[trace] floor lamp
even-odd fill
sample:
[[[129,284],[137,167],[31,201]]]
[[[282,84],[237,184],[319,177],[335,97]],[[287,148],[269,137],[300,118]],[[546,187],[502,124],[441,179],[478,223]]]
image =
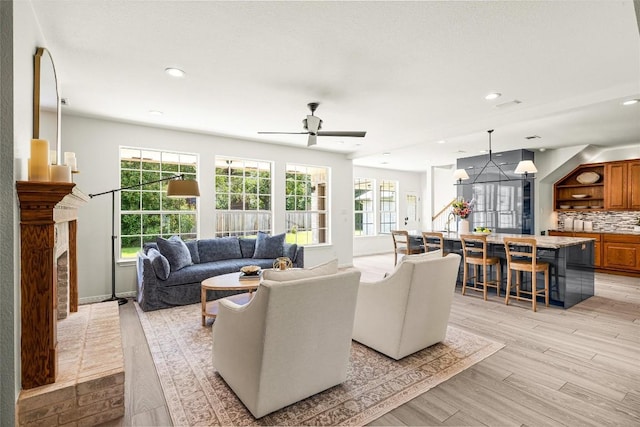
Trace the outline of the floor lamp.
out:
[[[115,233],[115,193],[128,189],[137,188],[147,185],[165,181],[169,181],[167,188],[167,197],[196,197],[200,196],[198,184],[196,180],[185,180],[184,174],[180,174],[169,177],[147,182],[136,184],[129,186],[94,194],[89,194],[90,198],[107,194],[111,194],[112,215],[111,220],[112,229],[111,242],[111,252],[112,256],[111,269],[111,285],[112,293],[111,297],[102,302],[113,301],[117,301],[120,306],[127,302],[127,298],[121,298],[116,296],[115,287],[115,267],[116,263],[115,244],[117,237]]]

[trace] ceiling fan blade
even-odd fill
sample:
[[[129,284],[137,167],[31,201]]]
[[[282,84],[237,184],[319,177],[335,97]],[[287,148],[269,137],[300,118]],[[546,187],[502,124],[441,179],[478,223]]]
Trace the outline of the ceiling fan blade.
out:
[[[308,132],[273,132],[263,131],[259,131],[258,134],[308,134]]]
[[[313,146],[317,144],[317,137],[315,134],[309,133],[308,141],[307,146],[309,147]]]
[[[366,135],[366,131],[319,131],[317,132],[318,136],[323,136],[344,137],[363,137]]]

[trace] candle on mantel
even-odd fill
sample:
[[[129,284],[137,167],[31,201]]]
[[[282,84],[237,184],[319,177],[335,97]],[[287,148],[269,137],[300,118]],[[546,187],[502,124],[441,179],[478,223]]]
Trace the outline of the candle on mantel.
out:
[[[64,164],[70,167],[72,172],[78,171],[77,170],[77,161],[74,152],[64,152]]]
[[[72,182],[71,177],[71,168],[66,165],[51,165],[50,167],[51,177],[51,181],[56,182]]]
[[[37,181],[49,181],[49,145],[48,141],[40,139],[31,139],[31,153],[30,164],[31,176],[30,180]]]

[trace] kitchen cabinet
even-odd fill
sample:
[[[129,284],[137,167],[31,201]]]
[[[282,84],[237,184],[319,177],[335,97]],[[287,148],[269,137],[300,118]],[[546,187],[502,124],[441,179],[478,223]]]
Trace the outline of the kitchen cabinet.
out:
[[[628,161],[612,162],[605,164],[605,208],[612,210],[640,210],[640,159]]]
[[[604,208],[605,202],[605,189],[606,175],[604,163],[589,164],[581,165],[554,184],[554,209],[559,210],[581,210],[585,209],[600,210]]]
[[[603,242],[604,268],[611,269],[631,271],[640,273],[640,235],[604,234],[603,237]]]
[[[571,232],[567,231],[560,231],[550,230],[548,234],[551,236],[578,237],[585,238],[594,238],[594,267],[598,268],[602,267],[602,233]]]
[[[457,196],[467,201],[474,200],[473,212],[469,218],[471,230],[475,227],[486,227],[498,233],[519,234],[532,234],[534,226],[534,179],[523,180],[521,175],[515,174],[515,169],[520,160],[534,160],[534,153],[528,150],[513,150],[508,152],[494,153],[490,160],[488,155],[475,156],[457,159],[457,168],[466,170],[470,178],[457,187]]]

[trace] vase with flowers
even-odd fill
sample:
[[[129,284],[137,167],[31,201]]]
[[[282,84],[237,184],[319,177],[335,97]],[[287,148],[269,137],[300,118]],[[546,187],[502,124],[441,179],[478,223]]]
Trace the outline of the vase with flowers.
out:
[[[452,211],[455,216],[459,218],[458,233],[463,234],[469,233],[470,227],[469,222],[467,218],[471,214],[472,210],[471,202],[463,200],[458,200],[452,203]]]

